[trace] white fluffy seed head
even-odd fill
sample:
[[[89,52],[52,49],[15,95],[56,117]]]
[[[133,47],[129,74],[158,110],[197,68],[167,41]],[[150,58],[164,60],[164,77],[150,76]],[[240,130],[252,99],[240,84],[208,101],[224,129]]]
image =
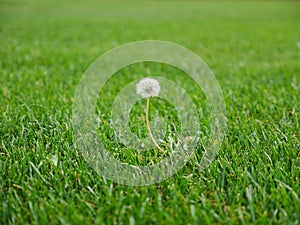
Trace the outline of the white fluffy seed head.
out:
[[[138,84],[137,83],[137,87],[136,91],[138,95],[139,93],[142,97],[146,98],[155,96],[159,96],[158,95],[160,91],[160,85],[158,81],[152,78],[145,78],[141,80],[140,80]]]

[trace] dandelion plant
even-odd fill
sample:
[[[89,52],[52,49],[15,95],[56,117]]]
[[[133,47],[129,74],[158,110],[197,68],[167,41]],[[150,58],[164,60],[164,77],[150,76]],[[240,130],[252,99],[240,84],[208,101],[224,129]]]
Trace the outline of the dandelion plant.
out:
[[[160,86],[159,82],[155,79],[151,78],[145,78],[141,80],[140,81],[137,85],[137,89],[136,90],[137,94],[140,94],[142,97],[147,99],[146,108],[146,117],[145,121],[149,136],[156,147],[161,151],[163,151],[162,150],[156,141],[152,134],[149,122],[149,110],[150,98],[153,97],[158,96],[158,95],[160,91]]]

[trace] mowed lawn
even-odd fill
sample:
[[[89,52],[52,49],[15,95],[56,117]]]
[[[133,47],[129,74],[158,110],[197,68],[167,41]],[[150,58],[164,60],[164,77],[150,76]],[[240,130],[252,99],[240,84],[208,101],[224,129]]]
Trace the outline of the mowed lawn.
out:
[[[299,112],[300,90],[300,2],[289,1],[244,2],[170,1],[34,1],[0,0],[0,224],[187,224],[300,224],[300,152]],[[86,162],[74,143],[71,119],[73,102],[76,88],[84,72],[97,57],[120,44],[147,39],[163,40],[177,43],[190,49],[200,56],[212,70],[218,80],[223,92],[227,114],[227,131],[217,157],[204,172],[199,169],[201,148],[185,167],[172,177],[164,182],[149,186],[134,187],[121,185],[98,175]],[[192,97],[196,104],[201,104],[200,97],[196,94]],[[122,85],[127,80],[123,75]],[[159,66],[154,70],[159,72]]]

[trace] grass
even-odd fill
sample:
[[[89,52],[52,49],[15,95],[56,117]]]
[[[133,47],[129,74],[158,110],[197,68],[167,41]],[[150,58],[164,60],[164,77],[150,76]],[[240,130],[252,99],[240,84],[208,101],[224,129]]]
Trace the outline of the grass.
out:
[[[300,6],[299,2],[217,2],[145,1],[141,2],[53,1],[2,1],[0,9],[0,198],[0,224],[296,224],[300,224],[299,177],[300,173],[299,142],[300,56]],[[199,169],[201,153],[200,148],[192,160],[172,178],[155,185],[139,187],[124,186],[110,181],[98,175],[86,162],[74,144],[71,121],[73,99],[77,85],[83,73],[96,58],[108,50],[121,44],[144,39],[156,39],[174,42],[189,48],[203,58],[213,71],[221,86],[226,103],[228,129],[217,158],[203,173]],[[135,105],[132,115],[132,124],[141,124],[131,130],[144,132],[140,104]],[[114,85],[118,80],[111,80],[111,95],[107,94],[105,104],[109,104],[120,87],[131,76],[123,76],[118,86]],[[141,77],[148,67],[153,71],[164,72],[170,70],[146,63],[135,67]],[[136,159],[133,151],[120,158],[133,163],[146,163]],[[173,107],[158,101],[153,106],[161,104],[162,115],[170,113]],[[202,93],[196,94],[189,88],[195,104],[201,105]],[[122,154],[117,144],[109,139],[112,152]],[[158,159],[153,155],[146,155],[146,162]],[[174,71],[169,78],[175,80],[178,73]],[[119,72],[129,75],[131,68]],[[109,121],[108,115],[99,114],[105,118]]]

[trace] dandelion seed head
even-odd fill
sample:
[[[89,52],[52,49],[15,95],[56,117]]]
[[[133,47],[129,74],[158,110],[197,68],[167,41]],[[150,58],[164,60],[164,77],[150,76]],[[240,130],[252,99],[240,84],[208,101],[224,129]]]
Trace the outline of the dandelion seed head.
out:
[[[155,79],[151,78],[145,78],[141,80],[140,80],[138,84],[137,83],[137,87],[136,91],[138,95],[139,93],[142,97],[146,98],[155,96],[159,96],[158,95],[160,91],[160,86],[159,82]]]

